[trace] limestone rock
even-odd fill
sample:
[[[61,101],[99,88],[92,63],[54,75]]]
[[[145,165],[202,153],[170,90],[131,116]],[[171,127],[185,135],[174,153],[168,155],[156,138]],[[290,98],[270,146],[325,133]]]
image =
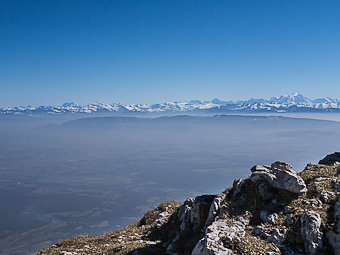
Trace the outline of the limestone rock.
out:
[[[191,224],[193,221],[193,216],[194,198],[187,198],[184,202],[180,207],[178,211],[178,218],[180,219],[181,223],[180,229],[183,230],[186,228],[186,224]]]
[[[206,213],[209,209],[211,206],[212,201],[215,196],[209,195],[204,195],[194,198],[188,198],[180,207],[178,211],[178,217],[181,222],[180,229],[181,232],[186,231],[190,231],[195,230],[204,225],[206,221],[208,214]]]
[[[226,193],[222,192],[223,193],[218,194],[214,199],[210,207],[208,216],[205,224],[205,228],[209,225],[215,220],[216,216],[218,216],[221,211],[221,205],[224,200],[226,200]]]
[[[303,214],[300,219],[300,234],[304,241],[305,253],[309,255],[310,254],[311,255],[318,254],[318,249],[323,247],[322,246],[322,232],[320,231],[321,223],[321,218],[319,214],[315,212],[311,211]]]
[[[225,219],[219,219],[214,222],[209,226],[207,228],[205,232],[204,238],[199,241],[192,252],[192,255],[232,255],[233,251],[225,247],[225,243],[231,244],[232,247],[238,242],[239,242],[241,237],[244,236],[245,227],[250,222],[245,218],[240,218],[232,224],[228,224]]]
[[[242,179],[236,179],[235,181],[234,179],[233,186],[233,196],[235,196],[241,192],[242,187],[244,183],[244,180]]]
[[[327,233],[328,240],[333,249],[335,255],[340,255],[340,195],[334,205],[334,218],[336,223],[335,230],[335,231],[332,230]]]
[[[170,216],[170,214],[166,211],[164,211],[160,213],[159,214],[157,217],[157,219],[156,224],[158,228],[159,228],[165,224],[166,223],[167,223]]]
[[[252,174],[250,178],[253,182],[260,181],[268,183],[273,188],[286,190],[295,193],[300,194],[304,194],[307,190],[306,186],[302,178],[298,176],[296,172],[294,171],[292,166],[284,162],[277,161],[272,164],[271,167],[267,166],[259,165],[254,166],[251,170]]]

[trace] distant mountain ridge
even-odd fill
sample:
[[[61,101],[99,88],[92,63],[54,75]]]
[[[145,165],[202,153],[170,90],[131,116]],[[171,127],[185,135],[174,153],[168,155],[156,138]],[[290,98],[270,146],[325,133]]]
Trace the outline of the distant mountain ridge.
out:
[[[178,102],[169,102],[157,104],[123,104],[115,103],[111,104],[95,103],[91,103],[87,105],[80,105],[76,103],[65,103],[60,106],[43,106],[35,107],[31,106],[21,107],[4,107],[0,108],[0,115],[23,114],[82,114],[105,113],[118,113],[122,114],[127,113],[173,113],[186,112],[211,113],[234,112],[340,112],[340,99],[325,97],[327,98],[310,99],[298,93],[291,93],[293,94],[279,96],[268,99],[251,99],[243,101],[222,101],[218,99],[214,99],[210,101],[204,101],[194,100]]]

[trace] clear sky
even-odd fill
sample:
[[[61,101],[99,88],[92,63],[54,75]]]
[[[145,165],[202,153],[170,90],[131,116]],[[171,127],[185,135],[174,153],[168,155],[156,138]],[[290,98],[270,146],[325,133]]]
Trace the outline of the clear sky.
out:
[[[0,0],[0,105],[54,105],[66,102],[76,102],[84,104],[94,101],[108,103],[152,103],[179,100],[198,99],[209,100],[216,97],[225,100],[245,99],[253,97],[269,97],[286,93],[299,92],[310,98],[330,96],[340,98],[340,1],[291,0],[215,1],[184,0],[134,1],[130,0],[92,1]]]

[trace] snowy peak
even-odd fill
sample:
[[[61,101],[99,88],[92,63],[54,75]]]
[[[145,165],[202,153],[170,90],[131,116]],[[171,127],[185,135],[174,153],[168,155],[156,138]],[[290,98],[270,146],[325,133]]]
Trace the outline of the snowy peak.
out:
[[[193,112],[210,113],[233,112],[340,112],[340,100],[331,98],[320,98],[313,100],[309,99],[298,93],[292,93],[292,94],[273,97],[268,100],[263,98],[257,99],[253,98],[245,101],[223,101],[216,98],[210,101],[206,101],[194,100],[178,102],[169,102],[157,104],[119,104],[115,103],[111,104],[106,104],[94,102],[87,105],[80,105],[76,103],[65,103],[60,106],[44,106],[34,107],[30,106],[22,107],[4,107],[0,108],[0,115],[23,114],[82,114],[105,113],[174,113]]]
[[[68,107],[76,107],[80,106],[76,103],[73,102],[69,103],[64,103],[61,107],[67,108]]]
[[[273,97],[269,100],[272,101],[273,103],[286,104],[307,104],[311,102],[312,101],[302,95],[298,93],[292,93],[294,94],[287,95],[283,95],[279,97]]]

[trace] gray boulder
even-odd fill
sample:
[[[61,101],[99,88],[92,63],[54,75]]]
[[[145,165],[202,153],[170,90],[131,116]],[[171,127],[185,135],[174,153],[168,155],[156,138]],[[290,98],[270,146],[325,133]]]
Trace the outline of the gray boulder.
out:
[[[192,251],[192,255],[231,255],[234,253],[229,249],[224,246],[224,243],[226,243],[234,245],[239,242],[242,237],[244,236],[245,232],[245,228],[249,221],[248,219],[240,217],[239,219],[232,224],[228,224],[225,219],[219,219],[215,221],[209,226],[206,229],[204,237],[200,240]]]
[[[335,255],[340,255],[340,195],[334,205],[334,218],[336,223],[335,230],[335,231],[332,230],[327,233],[327,237],[329,242],[333,249]]]
[[[304,241],[305,253],[309,255],[311,255],[318,254],[318,250],[323,247],[322,240],[322,232],[320,231],[321,223],[321,218],[319,214],[313,211],[309,211],[311,212],[304,213],[300,218],[300,234]]]
[[[257,165],[251,169],[252,173],[249,179],[254,182],[264,182],[268,183],[271,187],[288,191],[299,194],[304,194],[307,190],[306,185],[302,179],[302,178],[298,176],[296,172],[294,171],[292,166],[284,162],[277,161],[273,163],[269,168],[269,166]]]

